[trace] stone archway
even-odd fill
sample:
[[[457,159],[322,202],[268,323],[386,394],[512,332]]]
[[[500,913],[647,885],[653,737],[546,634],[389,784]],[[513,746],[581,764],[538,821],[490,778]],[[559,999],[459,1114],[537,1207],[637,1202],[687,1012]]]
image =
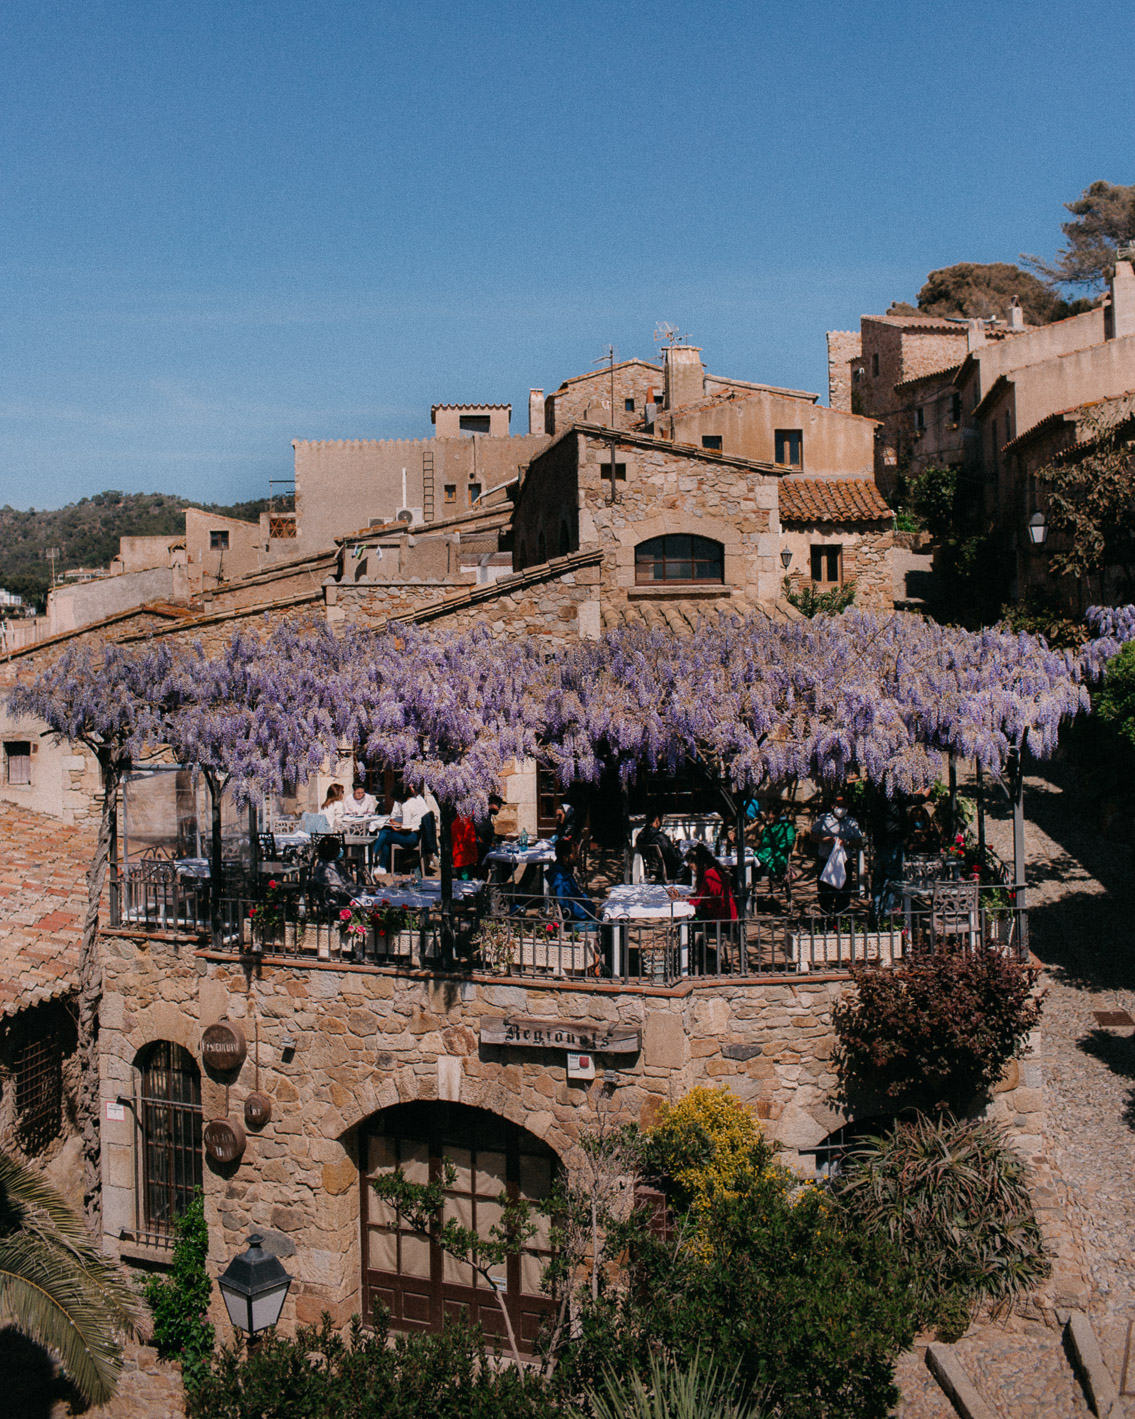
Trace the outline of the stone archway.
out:
[[[553,1149],[523,1127],[490,1111],[459,1103],[420,1101],[394,1105],[369,1118],[358,1129],[363,1313],[369,1317],[377,1300],[389,1309],[395,1329],[440,1330],[445,1317],[464,1310],[492,1336],[504,1340],[505,1330],[496,1296],[468,1266],[444,1254],[436,1243],[409,1230],[397,1214],[377,1198],[369,1184],[373,1177],[401,1166],[411,1182],[441,1179],[446,1159],[457,1169],[444,1214],[485,1233],[500,1216],[499,1194],[536,1202],[547,1196],[561,1163]],[[536,1233],[494,1276],[496,1290],[504,1294],[518,1344],[530,1350],[552,1302],[539,1286],[544,1267],[550,1255],[549,1220],[535,1213]]]

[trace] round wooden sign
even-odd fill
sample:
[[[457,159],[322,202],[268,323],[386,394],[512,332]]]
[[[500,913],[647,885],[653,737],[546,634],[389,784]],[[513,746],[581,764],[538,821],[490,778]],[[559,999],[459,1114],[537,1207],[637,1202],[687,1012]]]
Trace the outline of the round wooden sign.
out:
[[[218,1071],[231,1071],[239,1068],[246,1057],[247,1045],[244,1034],[239,1025],[224,1021],[209,1025],[202,1035],[202,1057],[205,1064]]]
[[[239,1122],[228,1119],[210,1121],[204,1128],[203,1135],[206,1153],[214,1161],[220,1163],[231,1163],[239,1159],[245,1149],[246,1139],[244,1128]]]
[[[259,1128],[270,1120],[272,1111],[270,1098],[262,1092],[254,1091],[247,1096],[244,1106],[244,1116],[246,1125],[251,1128]]]

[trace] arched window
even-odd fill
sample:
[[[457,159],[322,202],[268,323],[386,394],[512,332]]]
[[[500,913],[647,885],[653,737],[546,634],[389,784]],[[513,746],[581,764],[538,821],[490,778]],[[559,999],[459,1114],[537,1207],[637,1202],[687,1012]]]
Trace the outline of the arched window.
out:
[[[802,1155],[812,1154],[817,1175],[822,1178],[837,1177],[842,1169],[844,1158],[867,1138],[888,1134],[897,1122],[895,1115],[873,1115],[846,1123],[832,1132],[813,1148],[799,1149]]]
[[[639,543],[635,550],[635,584],[670,583],[724,583],[724,549],[720,542],[689,534],[671,534]]]
[[[200,1071],[192,1056],[180,1045],[160,1040],[148,1047],[139,1060],[140,1077],[139,1124],[141,1135],[142,1224],[149,1233],[168,1234],[176,1217],[186,1210],[196,1188],[202,1185],[202,1117]]]
[[[444,1254],[438,1244],[408,1228],[401,1216],[375,1196],[369,1180],[400,1167],[411,1182],[423,1183],[442,1178],[446,1159],[457,1172],[447,1195],[446,1215],[485,1234],[500,1218],[499,1194],[534,1201],[547,1197],[559,1165],[555,1153],[535,1135],[486,1110],[451,1103],[423,1102],[398,1105],[382,1112],[360,1130],[363,1242],[363,1315],[371,1315],[376,1299],[389,1308],[394,1326],[404,1329],[441,1329],[443,1318],[462,1308],[491,1335],[504,1338],[505,1330],[495,1297],[468,1265]],[[535,1232],[493,1277],[497,1289],[505,1294],[519,1345],[530,1349],[552,1304],[539,1283],[550,1255],[549,1220],[534,1211]]]

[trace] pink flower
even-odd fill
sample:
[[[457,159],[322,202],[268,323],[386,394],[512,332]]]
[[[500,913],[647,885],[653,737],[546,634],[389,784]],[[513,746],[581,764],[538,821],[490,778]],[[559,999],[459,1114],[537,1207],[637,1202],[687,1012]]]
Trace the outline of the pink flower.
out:
[[[340,910],[340,921],[346,921],[350,920],[352,914],[350,910],[346,908]]]
[[[958,833],[955,838],[955,843],[959,845],[964,845],[964,836],[962,833]]]

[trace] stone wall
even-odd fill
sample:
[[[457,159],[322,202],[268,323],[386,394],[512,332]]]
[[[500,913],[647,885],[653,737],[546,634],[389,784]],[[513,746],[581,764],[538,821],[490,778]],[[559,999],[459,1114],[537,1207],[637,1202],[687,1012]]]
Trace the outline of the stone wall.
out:
[[[106,989],[101,1036],[103,1098],[132,1094],[138,1051],[156,1039],[172,1039],[200,1060],[201,1030],[222,1017],[243,1025],[249,1056],[235,1078],[202,1072],[204,1118],[239,1117],[255,1078],[254,1041],[259,1030],[259,1087],[273,1099],[272,1121],[250,1137],[239,1165],[204,1169],[211,1270],[222,1266],[253,1227],[273,1233],[295,1278],[284,1322],[315,1320],[325,1306],[342,1322],[359,1303],[359,1182],[355,1144],[357,1126],[382,1108],[411,1099],[448,1099],[490,1109],[542,1137],[570,1165],[581,1125],[591,1118],[605,1083],[575,1084],[566,1080],[564,1051],[479,1044],[481,1016],[526,1015],[618,1024],[642,1031],[641,1053],[605,1057],[600,1062],[619,1071],[612,1102],[618,1118],[651,1124],[663,1103],[675,1101],[697,1084],[725,1085],[753,1107],[802,1172],[810,1168],[795,1150],[816,1144],[843,1121],[827,1102],[833,1084],[831,1010],[843,986],[833,978],[713,984],[659,991],[406,975],[369,967],[263,965],[248,971],[234,960],[210,959],[182,943],[106,938]],[[130,1259],[138,1251],[118,1238],[135,1230],[134,1124],[104,1122],[104,1206],[106,1246]],[[284,1037],[295,1040],[294,1054],[284,1052]]]
[[[829,404],[832,409],[850,413],[852,409],[852,361],[858,359],[862,350],[860,332],[848,331],[828,331],[827,338]]]
[[[643,419],[647,402],[652,398],[660,407],[663,400],[664,373],[661,366],[637,360],[616,363],[614,374],[615,386],[615,412],[613,426],[610,414],[611,392],[610,369],[601,369],[566,383],[547,397],[545,406],[546,428],[549,435],[561,434],[577,421],[592,421],[627,430]],[[627,398],[634,401],[634,409],[628,411],[625,406]]]
[[[604,610],[616,610],[637,599],[695,600],[743,606],[775,602],[779,591],[777,476],[732,459],[673,446],[666,441],[642,437],[620,441],[616,462],[625,466],[625,478],[617,481],[615,502],[610,501],[610,444],[601,434],[578,430],[564,438],[533,463],[518,502],[513,524],[517,558],[539,555],[532,549],[555,544],[563,527],[576,530],[578,548],[602,550],[602,594]],[[694,533],[722,543],[725,550],[725,581],[723,587],[635,587],[633,550],[640,541],[672,533]]]
[[[891,557],[894,535],[889,522],[871,525],[843,526],[828,524],[806,527],[796,524],[785,524],[782,529],[781,544],[793,553],[789,576],[796,585],[810,580],[810,558],[812,547],[839,546],[842,550],[843,582],[854,579],[856,583],[855,606],[888,615],[895,609]]]

